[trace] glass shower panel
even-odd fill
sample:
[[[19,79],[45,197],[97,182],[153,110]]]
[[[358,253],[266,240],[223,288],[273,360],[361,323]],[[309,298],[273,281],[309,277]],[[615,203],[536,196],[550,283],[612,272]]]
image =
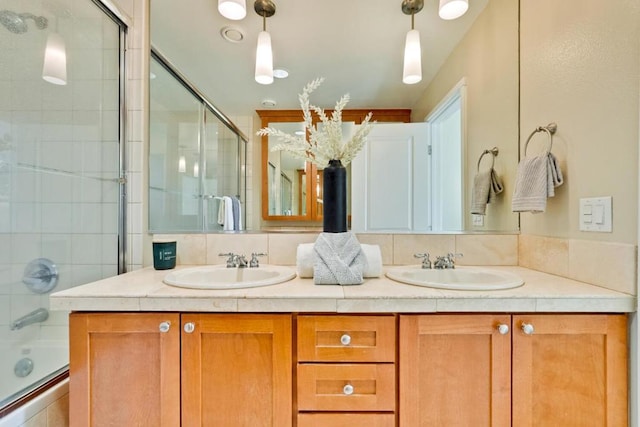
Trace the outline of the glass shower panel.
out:
[[[204,147],[206,170],[203,181],[204,188],[203,197],[206,201],[206,223],[204,229],[208,231],[217,230],[243,230],[242,209],[238,168],[240,167],[240,146],[238,136],[219,120],[213,112],[208,109],[205,112],[205,134]],[[226,197],[230,198],[232,204],[236,198],[236,217],[233,223],[225,221],[224,209],[225,209],[223,201]]]
[[[49,293],[118,274],[120,146],[120,55],[121,26],[90,0],[25,1],[21,0],[0,0],[0,169],[0,408],[68,364],[68,315],[63,312],[49,312]],[[49,62],[54,46],[60,60]]]
[[[150,139],[149,170],[150,230],[197,231],[202,230],[203,218],[203,202],[200,175],[206,172],[201,160],[202,124],[203,105],[196,97],[174,78],[172,74],[155,61],[151,61],[150,118]]]

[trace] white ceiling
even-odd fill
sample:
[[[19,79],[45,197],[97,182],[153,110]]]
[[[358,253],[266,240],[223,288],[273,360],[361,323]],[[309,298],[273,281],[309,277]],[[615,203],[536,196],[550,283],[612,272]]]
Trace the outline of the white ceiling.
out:
[[[411,25],[411,17],[402,13],[400,0],[275,0],[276,14],[267,20],[267,30],[271,35],[274,54],[274,67],[287,69],[290,73],[289,79],[276,80],[270,85],[260,85],[254,81],[254,66],[257,35],[262,28],[262,18],[253,11],[253,0],[247,0],[247,17],[240,21],[230,21],[217,12],[217,0],[151,0],[151,43],[226,115],[247,115],[257,109],[264,109],[260,102],[265,98],[277,101],[276,109],[299,109],[297,97],[306,83],[317,77],[325,77],[325,82],[312,96],[312,102],[324,108],[332,107],[343,94],[350,93],[351,101],[346,108],[412,108],[452,49],[468,29],[489,0],[469,0],[470,10],[462,17],[453,21],[444,21],[437,16],[438,0],[425,0],[424,9],[415,16],[415,27],[420,31],[423,55],[423,81],[414,85],[402,84],[402,70],[404,38]],[[238,44],[225,41],[219,33],[224,26],[233,26],[244,32],[244,40]]]

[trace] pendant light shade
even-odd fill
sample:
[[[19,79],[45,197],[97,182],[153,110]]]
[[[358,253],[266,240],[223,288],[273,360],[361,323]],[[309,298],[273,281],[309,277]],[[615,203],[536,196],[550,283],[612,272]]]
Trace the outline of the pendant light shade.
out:
[[[218,10],[221,15],[226,18],[232,20],[240,20],[246,17],[246,4],[245,0],[218,0]]]
[[[185,156],[180,156],[179,159],[178,165],[178,169],[179,173],[185,173],[186,171],[186,161]]]
[[[447,20],[451,20],[456,19],[460,17],[465,14],[468,9],[468,0],[440,0],[439,5],[439,15],[441,19]]]
[[[266,85],[274,82],[273,69],[273,57],[270,34],[266,31],[266,18],[274,15],[276,8],[272,0],[256,0],[254,4],[254,9],[257,14],[263,18],[263,29],[258,35],[256,54],[255,75],[256,82]]]
[[[48,37],[45,53],[42,78],[46,81],[58,85],[67,85],[66,53],[65,44],[61,36],[57,33],[50,33]]]
[[[407,33],[406,38],[404,56],[403,83],[408,84],[414,84],[420,82],[422,78],[420,35],[418,30],[412,29]]]
[[[258,36],[256,55],[255,80],[261,84],[269,84],[273,83],[273,57],[271,43],[271,38],[269,33],[265,31],[261,31]]]

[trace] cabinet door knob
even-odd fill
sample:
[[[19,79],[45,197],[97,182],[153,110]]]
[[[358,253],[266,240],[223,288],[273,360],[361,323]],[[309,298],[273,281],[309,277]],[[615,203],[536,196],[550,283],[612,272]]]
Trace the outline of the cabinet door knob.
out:
[[[497,328],[498,332],[502,335],[505,335],[509,333],[509,326],[506,324],[499,324]]]
[[[340,339],[341,343],[346,346],[351,344],[351,336],[348,334],[343,334]]]
[[[159,324],[159,331],[163,333],[167,333],[170,329],[171,323],[170,321],[164,321]]]
[[[346,384],[343,388],[343,393],[346,395],[352,395],[354,392],[354,387],[350,384]]]
[[[188,322],[184,324],[184,330],[186,333],[190,333],[194,332],[195,328],[195,324],[192,322]]]
[[[523,323],[521,327],[523,332],[528,335],[532,335],[534,332],[534,328],[532,324],[527,323]]]

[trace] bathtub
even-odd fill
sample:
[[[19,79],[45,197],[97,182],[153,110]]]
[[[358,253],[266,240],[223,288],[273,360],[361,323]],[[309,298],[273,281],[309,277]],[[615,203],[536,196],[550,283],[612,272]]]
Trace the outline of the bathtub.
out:
[[[0,390],[0,408],[26,393],[35,386],[40,385],[47,381],[49,377],[64,370],[68,364],[68,341],[39,340],[28,344],[20,343],[0,342]],[[33,369],[29,374],[23,377],[18,377],[14,371],[17,364],[22,360],[27,358],[31,360]],[[6,424],[8,418],[12,418],[15,412],[19,412],[24,409],[21,407],[0,419],[0,427],[20,424]],[[30,364],[25,360],[22,364],[23,367]],[[34,401],[38,400],[42,396],[38,396]]]

